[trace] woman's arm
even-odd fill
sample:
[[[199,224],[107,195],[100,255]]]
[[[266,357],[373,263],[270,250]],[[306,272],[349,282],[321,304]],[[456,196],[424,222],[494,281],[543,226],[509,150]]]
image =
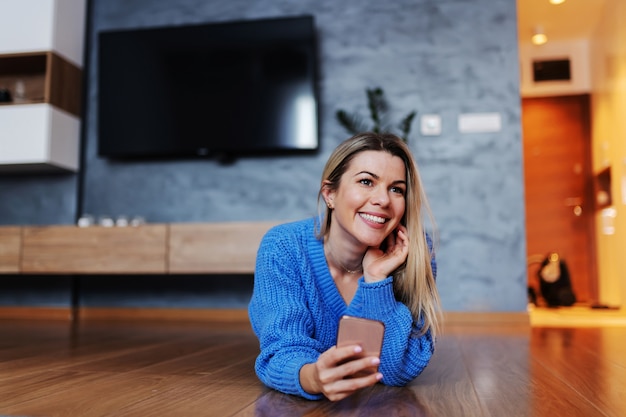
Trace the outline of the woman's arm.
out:
[[[415,322],[408,308],[394,298],[392,277],[390,277],[380,282],[369,284],[361,280],[356,294],[345,314],[379,320],[385,324],[385,331],[379,369],[383,376],[382,382],[387,385],[398,386],[405,385],[419,375],[428,364],[434,351],[434,344],[429,332],[421,336],[417,336],[421,327],[419,323]]]
[[[429,331],[419,336],[424,322],[415,320],[407,306],[396,300],[393,288],[393,277],[388,277],[380,282],[367,283],[362,278],[354,298],[347,310],[346,314],[375,319],[385,323],[385,333],[381,355],[380,369],[384,377],[382,382],[388,385],[400,386],[406,384],[419,375],[428,364],[434,352],[434,341]],[[436,261],[433,253],[431,260],[431,267],[436,276]],[[432,240],[426,235],[428,246],[432,253]]]
[[[307,307],[305,288],[300,279],[301,275],[291,251],[296,249],[297,242],[290,248],[278,231],[272,229],[263,239],[259,248],[256,265],[253,294],[248,308],[250,320],[254,331],[259,339],[261,351],[256,361],[255,368],[257,375],[264,384],[279,391],[312,399],[320,398],[320,395],[312,395],[305,391],[300,382],[300,370],[304,364],[315,362],[324,348],[319,342],[311,337],[314,326],[312,317]]]

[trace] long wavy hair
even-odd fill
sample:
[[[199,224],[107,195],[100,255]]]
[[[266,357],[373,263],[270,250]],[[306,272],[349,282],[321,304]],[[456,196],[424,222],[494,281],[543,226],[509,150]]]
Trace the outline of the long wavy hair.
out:
[[[441,308],[440,299],[430,261],[434,255],[429,249],[426,235],[424,215],[428,216],[433,233],[430,237],[436,240],[434,219],[428,204],[415,159],[406,143],[396,135],[388,133],[362,132],[344,141],[333,152],[326,163],[322,176],[321,186],[318,195],[319,227],[317,231],[318,238],[326,238],[330,230],[331,218],[331,209],[327,207],[323,198],[322,189],[327,188],[333,191],[339,189],[341,178],[356,155],[364,151],[382,151],[401,158],[405,164],[407,183],[405,211],[401,223],[407,228],[409,239],[409,253],[406,261],[393,274],[393,287],[396,298],[407,306],[418,323],[423,319],[423,325],[419,333],[423,334],[430,330],[434,338],[439,331],[441,318]]]

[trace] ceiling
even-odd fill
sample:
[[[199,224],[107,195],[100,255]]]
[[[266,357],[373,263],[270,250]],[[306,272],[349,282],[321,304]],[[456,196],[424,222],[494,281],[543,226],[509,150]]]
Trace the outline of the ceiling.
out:
[[[535,26],[541,26],[549,41],[590,38],[602,13],[606,0],[567,0],[559,5],[551,5],[548,0],[517,0],[518,14],[518,33],[520,42],[529,42]]]

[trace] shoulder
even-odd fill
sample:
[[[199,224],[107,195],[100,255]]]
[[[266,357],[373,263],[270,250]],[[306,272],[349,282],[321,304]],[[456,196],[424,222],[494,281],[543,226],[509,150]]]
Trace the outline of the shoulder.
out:
[[[426,240],[429,252],[430,252],[430,259],[431,267],[433,274],[433,276],[436,280],[437,274],[437,265],[435,251],[434,245],[433,241],[431,237],[428,233],[425,233]]]
[[[428,247],[431,252],[434,252],[434,245],[433,240],[430,235],[429,233],[425,233],[425,236]]]
[[[289,250],[291,253],[298,248],[304,248],[310,246],[310,243],[316,241],[316,223],[314,218],[308,218],[306,219],[280,224],[269,229],[263,237],[259,251],[271,251],[269,252]]]
[[[321,256],[323,260],[323,244],[317,239],[315,231],[316,225],[314,218],[301,220],[277,225],[268,230],[261,241],[256,258],[256,275],[273,270],[281,270],[284,276],[300,276],[318,262]]]

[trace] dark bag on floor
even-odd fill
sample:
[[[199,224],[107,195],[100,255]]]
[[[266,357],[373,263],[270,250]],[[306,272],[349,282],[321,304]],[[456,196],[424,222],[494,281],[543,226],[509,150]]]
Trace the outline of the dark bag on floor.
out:
[[[552,253],[542,262],[541,267],[538,271],[541,295],[549,306],[553,307],[564,306],[572,306],[576,301],[576,297],[572,288],[569,271],[565,262],[561,259],[557,253]]]

